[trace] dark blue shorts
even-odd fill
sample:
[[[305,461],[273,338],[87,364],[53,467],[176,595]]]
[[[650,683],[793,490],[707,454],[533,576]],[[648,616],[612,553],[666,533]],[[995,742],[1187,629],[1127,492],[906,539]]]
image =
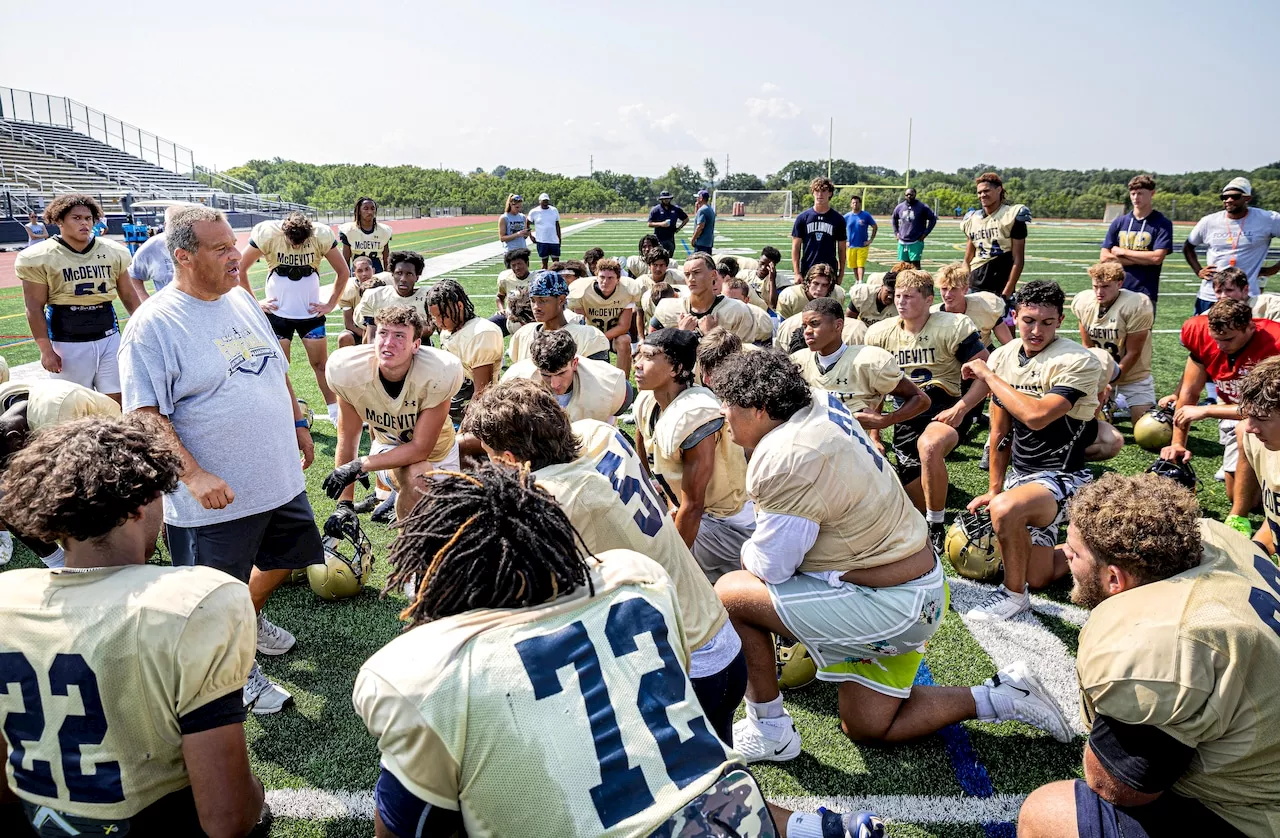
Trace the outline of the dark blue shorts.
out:
[[[1194,314],[1197,316],[1208,311],[1216,301],[1204,300],[1197,297],[1194,304]]]
[[[1153,803],[1138,807],[1118,807],[1103,799],[1082,780],[1077,779],[1074,786],[1076,807],[1077,829],[1080,838],[1169,838],[1173,836],[1196,835],[1213,836],[1217,838],[1244,838],[1243,834],[1210,810],[1197,800],[1166,792]]]
[[[538,242],[536,246],[539,257],[544,259],[549,258],[559,259],[561,254],[561,247],[560,243],[549,244]]]
[[[279,317],[271,312],[266,312],[267,317],[278,339],[283,340],[291,340],[295,333],[304,340],[326,339],[326,318],[322,316],[304,319],[291,319]]]
[[[305,490],[276,509],[225,522],[196,527],[166,526],[166,539],[173,566],[205,566],[218,568],[248,584],[253,566],[265,571],[303,568],[323,560],[323,547],[312,509]]]
[[[710,255],[712,254],[713,248],[711,245],[700,245],[694,244],[692,250],[696,253],[704,253]]]

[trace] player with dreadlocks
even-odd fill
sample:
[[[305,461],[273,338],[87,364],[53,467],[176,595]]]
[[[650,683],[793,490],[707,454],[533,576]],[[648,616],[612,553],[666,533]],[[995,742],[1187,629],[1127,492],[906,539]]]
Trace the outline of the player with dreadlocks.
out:
[[[500,368],[504,347],[502,330],[496,324],[476,316],[472,301],[459,283],[451,279],[443,279],[428,289],[424,303],[430,316],[441,333],[441,348],[457,357],[463,363],[464,381],[461,388],[451,401],[450,416],[454,422],[460,422],[466,405],[495,379]]]
[[[740,761],[713,733],[684,670],[689,656],[675,587],[657,563],[629,549],[610,550],[593,557],[582,548],[568,516],[527,470],[487,464],[473,474],[452,473],[425,485],[392,550],[389,591],[416,575],[423,580],[416,598],[403,614],[414,626],[364,663],[355,686],[353,702],[381,750],[381,772],[375,791],[377,835],[452,834],[456,832],[575,836],[673,834],[772,836],[777,834],[759,789]],[[555,752],[597,754],[601,760],[548,760],[539,756]],[[552,415],[560,410],[539,386],[521,380],[520,386],[549,401]],[[496,385],[476,400],[467,417],[505,385]],[[561,679],[556,671],[573,664],[579,675]],[[619,756],[630,771],[610,770]],[[608,735],[607,752],[596,740]]]

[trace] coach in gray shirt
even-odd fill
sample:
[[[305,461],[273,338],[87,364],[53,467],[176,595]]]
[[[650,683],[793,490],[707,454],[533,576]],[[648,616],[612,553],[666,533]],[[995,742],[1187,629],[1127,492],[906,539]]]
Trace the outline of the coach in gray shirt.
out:
[[[170,421],[181,445],[184,465],[179,489],[163,498],[167,537],[174,565],[213,566],[248,583],[258,615],[258,652],[270,655],[284,654],[294,645],[293,635],[266,620],[260,612],[271,592],[295,570],[323,560],[323,546],[306,493],[302,471],[313,461],[313,443],[288,379],[288,363],[258,302],[237,284],[239,258],[235,235],[222,212],[204,206],[177,211],[165,233],[175,272],[173,282],[141,306],[125,327],[120,353],[124,410],[156,413]],[[266,679],[255,664],[245,688],[245,704],[258,714],[278,713],[292,696]]]

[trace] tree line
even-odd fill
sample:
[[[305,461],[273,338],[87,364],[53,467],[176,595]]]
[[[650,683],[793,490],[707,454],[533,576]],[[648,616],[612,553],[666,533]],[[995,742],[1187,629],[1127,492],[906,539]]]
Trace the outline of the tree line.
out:
[[[386,206],[457,207],[470,214],[500,213],[508,194],[522,194],[529,209],[540,192],[548,192],[562,213],[636,213],[652,207],[660,190],[669,190],[679,203],[691,207],[696,191],[705,187],[726,190],[792,190],[797,211],[813,202],[807,188],[812,177],[828,174],[828,161],[793,161],[766,177],[737,171],[721,177],[712,159],[705,159],[700,170],[681,163],[656,179],[604,170],[578,177],[504,166],[469,172],[419,167],[302,163],[277,158],[251,161],[226,173],[252,184],[261,192],[279,194],[288,200],[332,210],[352,207],[358,197],[367,195]],[[1142,171],[1122,169],[1076,170],[1007,168],[986,164],[948,172],[912,169],[910,181],[920,197],[945,217],[977,206],[973,182],[979,173],[993,170],[1002,175],[1010,200],[1027,205],[1035,218],[1102,218],[1107,202],[1126,203],[1128,179]],[[1256,206],[1265,207],[1280,201],[1280,161],[1254,170],[1224,170],[1154,175],[1157,185],[1155,207],[1175,220],[1193,220],[1222,208],[1218,192],[1231,178],[1243,175],[1252,181]],[[831,177],[837,184],[904,184],[904,173],[884,167],[863,166],[844,160],[831,161]],[[869,190],[864,208],[876,215],[888,214],[901,197],[900,190]],[[834,203],[842,209],[859,189],[841,189]]]

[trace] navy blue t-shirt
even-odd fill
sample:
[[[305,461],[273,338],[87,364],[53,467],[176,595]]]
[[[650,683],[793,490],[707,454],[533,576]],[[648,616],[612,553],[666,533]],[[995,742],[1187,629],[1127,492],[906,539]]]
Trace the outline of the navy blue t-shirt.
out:
[[[664,248],[674,256],[675,228],[679,221],[688,220],[688,214],[680,207],[672,203],[668,209],[660,203],[651,209],[648,221],[653,222],[668,220],[673,222],[671,226],[653,228],[653,233],[659,240]]]
[[[1132,211],[1117,218],[1111,223],[1102,246],[1109,249],[1116,246],[1137,251],[1173,250],[1173,224],[1162,213],[1154,210],[1141,220],[1134,219]],[[1123,288],[1145,294],[1155,303],[1158,296],[1158,288],[1162,265],[1126,265]]]
[[[835,271],[839,268],[838,250],[839,244],[847,241],[847,230],[844,216],[833,208],[822,214],[811,208],[799,213],[793,225],[792,238],[801,238],[801,263],[796,274],[797,282],[804,278],[813,265],[821,262],[830,265]]]

